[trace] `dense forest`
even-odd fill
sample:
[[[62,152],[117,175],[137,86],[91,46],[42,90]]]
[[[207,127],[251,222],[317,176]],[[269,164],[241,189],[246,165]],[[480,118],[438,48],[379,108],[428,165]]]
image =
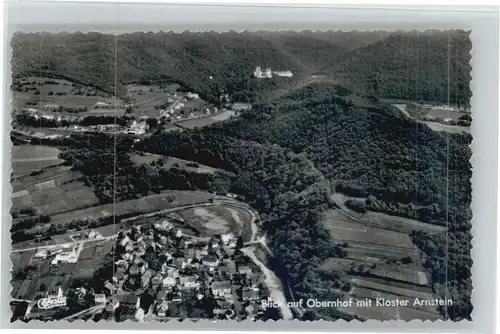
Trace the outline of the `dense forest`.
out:
[[[337,59],[337,63],[332,70],[333,75],[338,78],[343,85],[347,85],[357,92],[387,98],[435,102],[447,102],[449,93],[449,102],[464,107],[468,107],[471,94],[469,85],[471,78],[470,73],[472,69],[470,65],[472,44],[469,38],[469,32],[453,30],[454,31],[425,31],[397,32],[385,39],[372,44],[364,48],[354,50]]]
[[[242,32],[229,31],[224,33],[212,32],[195,33],[189,32],[178,33],[170,32],[124,34],[117,36],[95,33],[16,33],[12,39],[13,56],[12,68],[15,76],[34,74],[65,78],[77,82],[100,87],[110,92],[124,93],[123,84],[135,82],[177,82],[186,88],[197,92],[208,101],[216,102],[221,91],[236,93],[254,91],[251,75],[256,65],[269,66],[274,70],[291,70],[294,74],[294,79],[282,81],[284,85],[298,85],[312,76],[319,74],[330,80],[335,80],[360,93],[376,95],[380,97],[446,102],[448,98],[448,78],[451,103],[467,104],[470,96],[470,42],[468,33],[463,31],[388,32],[322,32],[318,31]],[[447,70],[448,59],[450,66],[450,77]]]
[[[332,184],[338,190],[355,197],[371,197],[370,209],[419,219],[436,224],[444,224],[446,217],[455,229],[469,229],[470,181],[472,173],[469,161],[471,154],[469,146],[472,139],[471,135],[447,134],[433,131],[426,126],[409,119],[392,106],[371,98],[349,95],[349,91],[339,86],[332,89],[331,85],[314,84],[295,91],[269,104],[258,105],[239,119],[220,126],[226,135],[265,144],[277,144],[298,154],[304,154]]]

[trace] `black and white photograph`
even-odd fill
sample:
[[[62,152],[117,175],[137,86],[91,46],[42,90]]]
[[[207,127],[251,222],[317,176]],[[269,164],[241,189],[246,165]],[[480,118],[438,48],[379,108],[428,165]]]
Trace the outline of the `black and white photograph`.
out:
[[[165,322],[173,320],[247,321],[390,320],[471,321],[472,218],[471,111],[471,31],[459,29],[380,30],[298,29],[262,25],[249,28],[208,26],[202,29],[184,29],[163,24],[147,28],[124,23],[122,27],[41,26],[16,31],[10,40],[11,148],[11,301],[11,322],[92,320],[98,322]]]

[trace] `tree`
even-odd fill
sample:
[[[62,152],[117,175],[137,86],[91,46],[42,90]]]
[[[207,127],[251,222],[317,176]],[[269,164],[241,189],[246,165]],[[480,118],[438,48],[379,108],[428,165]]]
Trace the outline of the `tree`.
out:
[[[240,236],[238,236],[236,243],[236,249],[238,250],[244,247],[244,242],[242,237]]]

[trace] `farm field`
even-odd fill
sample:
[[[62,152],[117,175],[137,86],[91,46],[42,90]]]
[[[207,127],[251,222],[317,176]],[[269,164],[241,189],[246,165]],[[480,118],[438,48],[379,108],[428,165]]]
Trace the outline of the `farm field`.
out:
[[[428,284],[429,282],[425,273],[425,272],[400,266],[396,265],[377,265],[377,267],[369,271],[371,274],[385,279],[401,281],[423,286]]]
[[[420,123],[425,123],[428,127],[435,131],[449,132],[452,133],[470,133],[470,127],[461,126],[455,125],[451,125],[438,123],[434,122],[424,121]]]
[[[174,83],[170,83],[160,87],[160,85],[151,85],[131,84],[127,85],[127,93],[130,95],[141,96],[147,96],[145,95],[140,93],[160,93],[158,92],[165,93],[171,93],[176,92],[177,89],[180,88],[180,85]]]
[[[420,260],[420,252],[416,249],[412,251],[410,250],[379,245],[372,245],[360,243],[356,243],[350,242],[348,248],[349,258],[357,259],[368,258],[368,262],[373,262],[373,258],[377,258],[392,261],[399,261],[406,257],[410,257],[414,262]]]
[[[18,210],[24,208],[35,208],[39,214],[49,215],[53,215],[63,211],[69,211],[98,204],[98,200],[93,191],[90,187],[86,186],[82,180],[82,173],[70,170],[70,167],[64,166],[59,166],[45,169],[35,175],[28,175],[18,178],[12,182],[13,193],[12,198],[12,210]]]
[[[443,232],[447,229],[444,226],[434,225],[426,223],[416,220],[398,216],[394,216],[379,212],[368,211],[363,214],[353,211],[345,206],[345,202],[350,199],[365,200],[362,198],[358,198],[347,196],[338,192],[332,195],[331,198],[340,209],[348,214],[348,216],[361,220],[361,223],[365,225],[392,231],[408,234],[415,230],[422,230],[429,233],[439,232]],[[347,216],[339,212],[333,212],[330,214],[335,215]],[[335,219],[338,217],[332,217]]]
[[[425,124],[431,129],[435,131],[441,132],[460,133],[470,133],[470,127],[456,125],[442,124],[437,122],[427,121],[418,120],[419,123]],[[464,112],[454,111],[449,111],[442,109],[431,108],[431,110],[428,115],[433,117],[444,118],[450,118],[456,122],[462,116],[468,114]],[[408,117],[413,118],[409,113],[406,108],[406,104],[392,104],[396,107]]]
[[[66,224],[76,219],[91,218],[97,219],[110,216],[114,214],[118,216],[128,214],[141,214],[153,212],[184,205],[202,203],[206,203],[215,196],[208,193],[184,191],[166,191],[159,194],[156,194],[136,199],[92,207],[62,213],[51,216],[51,223],[58,224]]]
[[[381,227],[404,233],[410,233],[415,230],[422,230],[429,233],[440,233],[446,231],[446,227],[442,226],[429,224],[415,220],[397,216],[393,216],[383,213],[367,211],[362,218],[367,221],[372,222]]]
[[[352,219],[346,216],[338,210],[330,210],[325,213],[325,223],[333,238],[341,242],[348,242],[353,241],[358,243],[378,245],[405,248],[414,249],[415,247],[407,234],[381,229],[375,227],[367,226]]]
[[[88,240],[87,236],[90,230],[90,229],[85,229],[80,231],[72,231],[62,234],[55,235],[51,237],[53,244],[62,244],[76,242],[75,237],[79,234],[83,236],[82,240]],[[118,222],[114,225],[112,224],[91,229],[93,231],[99,234],[104,238],[109,237],[114,235],[118,232],[120,228],[120,224]],[[96,239],[95,240],[86,242],[86,246],[92,243],[98,243],[103,241]]]
[[[144,85],[132,84],[127,86],[127,96],[130,100],[133,106],[132,115],[138,116],[157,117],[161,117],[160,107],[163,106],[169,105],[182,98],[182,94],[177,97],[173,96],[173,95],[180,86],[177,84],[169,84],[161,87],[158,85]]]
[[[84,116],[109,113],[123,114],[125,110],[123,101],[119,99],[104,98],[97,96],[66,95],[65,95],[61,96],[43,96],[36,105],[31,107],[37,109],[41,112],[45,112],[49,115],[60,116]],[[85,107],[88,108],[86,112],[71,113],[59,112],[51,109],[54,107],[77,108]],[[107,103],[107,107],[96,107],[96,103],[103,102]]]
[[[192,129],[196,127],[201,127],[208,126],[221,121],[228,119],[237,114],[233,111],[231,110],[227,110],[212,116],[206,116],[178,122],[176,123],[183,127]]]
[[[455,121],[458,121],[460,117],[461,117],[468,114],[468,113],[454,110],[450,110],[442,108],[431,108],[428,114],[429,116],[441,118],[450,118]]]
[[[19,146],[17,145],[12,147],[11,152],[12,173],[12,177],[18,177],[24,175],[26,175],[46,167],[53,166],[60,164],[63,160],[58,158],[59,149],[53,147],[29,145],[23,145]]]
[[[22,126],[15,124],[13,128],[13,133],[22,134],[20,135],[36,138],[45,138],[49,136],[65,136],[71,134],[71,132],[64,130],[60,128],[38,128],[34,127]]]
[[[144,164],[149,165],[154,162],[158,166],[164,169],[169,169],[175,166],[190,172],[196,173],[211,174],[219,170],[212,167],[195,163],[185,160],[173,157],[153,154],[142,152],[134,152],[129,154],[130,158],[134,163],[139,165]],[[161,166],[157,163],[160,158],[162,162]]]
[[[382,284],[372,281],[368,279],[352,278],[351,281],[355,286],[363,287],[363,288],[375,290],[383,292],[392,293],[392,294],[404,296],[412,298],[427,299],[432,299],[434,296],[429,292],[423,292],[415,290],[407,289],[395,286]]]
[[[23,267],[31,264],[33,260],[36,251],[34,250],[31,251],[21,252],[15,253],[11,253],[10,257],[14,268],[19,267]]]
[[[432,321],[442,319],[438,312],[429,312],[418,309],[406,307],[378,307],[374,306],[368,307],[356,307],[355,305],[352,307],[341,308],[337,311],[354,316],[354,315],[362,319],[376,319],[381,321],[394,320],[398,320],[409,321],[419,319]],[[375,305],[373,301],[371,305]],[[363,298],[358,300],[364,300]]]
[[[368,212],[362,215],[352,216],[339,210],[330,210],[324,213],[324,222],[334,241],[342,246],[347,253],[344,258],[331,258],[326,260],[320,268],[326,272],[337,271],[348,277],[354,287],[351,291],[352,296],[360,299],[397,298],[402,296],[412,303],[415,298],[430,299],[433,295],[429,285],[428,277],[421,265],[420,253],[409,236],[410,232],[423,226],[425,230],[439,233],[443,228],[412,220],[376,213]],[[386,320],[397,319],[441,319],[440,313],[433,307],[416,306],[408,308],[401,307],[397,309],[393,307],[368,307],[338,308],[339,313],[359,316],[364,319],[374,318]],[[345,202],[349,197],[339,194],[335,200]]]
[[[18,110],[29,107],[54,116],[84,116],[91,115],[96,113],[100,114],[104,113],[123,114],[125,110],[124,100],[107,97],[105,93],[96,91],[94,88],[74,84],[66,80],[38,77],[27,77],[19,80],[18,88],[12,90],[12,105],[13,109]],[[76,113],[58,112],[53,110],[58,107],[71,108],[78,108],[87,107],[89,111]],[[103,102],[107,103],[108,107],[104,109],[95,109],[96,102]]]

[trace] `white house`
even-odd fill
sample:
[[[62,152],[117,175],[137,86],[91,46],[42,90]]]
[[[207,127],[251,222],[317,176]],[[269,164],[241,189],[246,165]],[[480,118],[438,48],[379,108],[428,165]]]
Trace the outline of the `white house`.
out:
[[[283,77],[292,77],[293,75],[294,74],[290,71],[277,71],[274,73],[278,76]]]
[[[223,234],[222,236],[221,234],[222,243],[223,241],[224,245],[229,245],[229,244],[234,237],[232,234]]]
[[[168,302],[165,300],[163,300],[159,305],[158,303],[157,310],[157,314],[162,317],[166,316],[166,312],[168,311]]]
[[[120,242],[120,244],[123,248],[124,247],[130,242],[130,238],[126,235],[125,236]]]
[[[43,249],[45,250],[41,250],[36,253],[35,254],[35,258],[41,258],[45,259],[48,255],[48,254],[47,250]]]
[[[207,265],[210,267],[217,267],[219,263],[219,261],[217,257],[212,255],[210,255],[203,258],[203,264]]]
[[[194,276],[182,276],[184,277],[180,277],[180,281],[181,287],[185,289],[190,289],[197,288],[201,285],[197,282],[196,281],[196,277]]]
[[[165,278],[164,278],[162,283],[163,287],[174,287],[176,285],[176,281],[175,278],[171,277],[167,277]]]
[[[64,248],[60,253],[56,254],[55,258],[51,261],[51,265],[56,265],[60,262],[65,263],[76,263],[77,261],[77,255],[74,248]]]
[[[143,309],[142,308],[140,308],[136,310],[135,316],[134,316],[137,321],[142,322],[144,321],[145,313]]]
[[[104,294],[95,294],[95,303],[103,304],[107,302],[106,297]]]
[[[266,68],[265,72],[264,70],[263,72],[260,66],[257,66],[254,72],[254,76],[257,78],[272,78],[272,72],[270,68]]]
[[[229,295],[231,295],[231,285],[230,281],[224,280],[226,281],[214,281],[212,284],[212,291],[214,295],[215,296],[219,297],[223,297]]]

